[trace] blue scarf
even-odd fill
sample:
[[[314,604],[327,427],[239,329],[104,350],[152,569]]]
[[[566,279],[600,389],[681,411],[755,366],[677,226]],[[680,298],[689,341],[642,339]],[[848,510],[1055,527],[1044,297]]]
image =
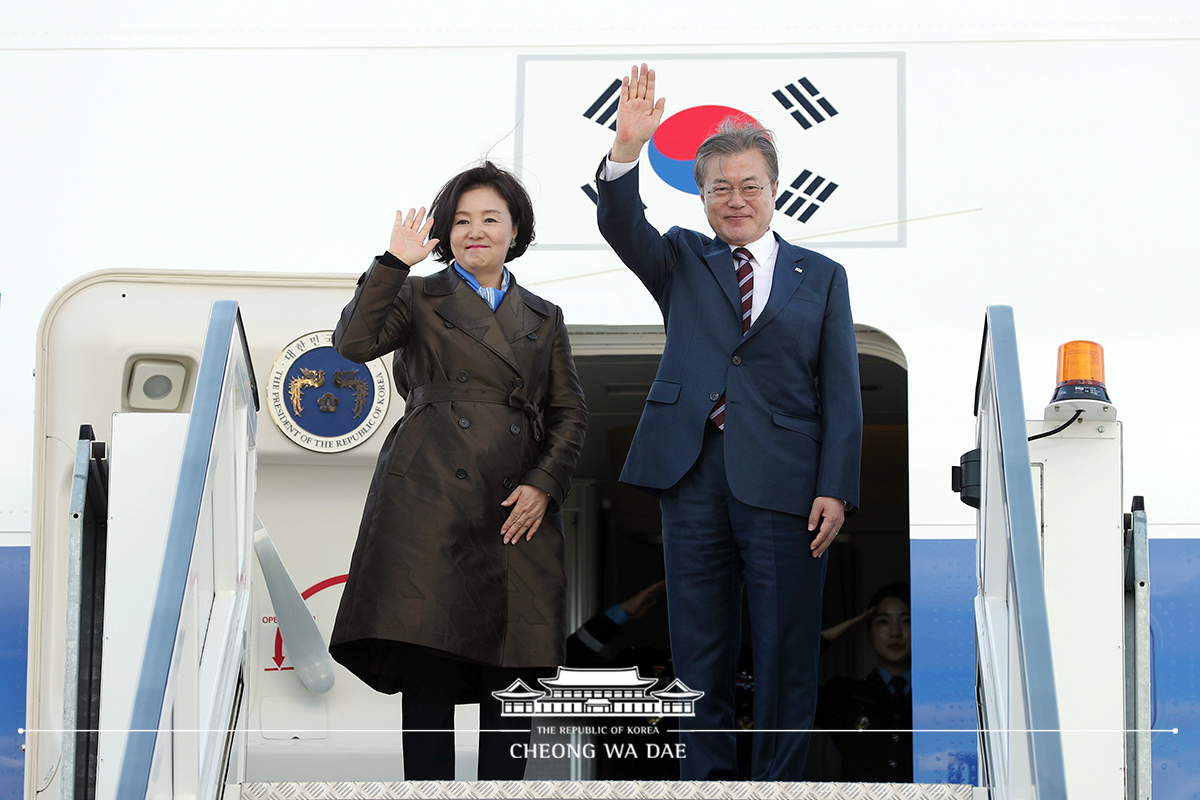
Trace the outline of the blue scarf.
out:
[[[503,272],[502,284],[500,288],[482,287],[477,279],[455,262],[453,266],[461,278],[483,299],[488,303],[493,312],[497,309],[509,286],[510,280],[510,274],[506,267]]]

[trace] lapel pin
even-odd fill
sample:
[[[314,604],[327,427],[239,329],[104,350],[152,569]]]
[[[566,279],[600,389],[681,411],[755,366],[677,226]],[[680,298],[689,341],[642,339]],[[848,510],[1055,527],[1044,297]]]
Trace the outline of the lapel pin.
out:
[[[804,272],[803,271],[801,268],[797,267],[795,268],[795,272],[800,273]]]

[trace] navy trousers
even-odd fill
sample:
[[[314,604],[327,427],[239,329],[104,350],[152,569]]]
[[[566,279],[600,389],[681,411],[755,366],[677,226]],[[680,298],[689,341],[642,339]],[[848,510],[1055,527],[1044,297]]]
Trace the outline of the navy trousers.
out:
[[[729,488],[724,460],[724,433],[709,427],[699,459],[679,483],[661,495],[671,645],[675,675],[691,689],[706,692],[695,704],[695,718],[680,717],[680,741],[686,746],[680,774],[683,780],[801,780],[815,711],[822,593],[827,557],[813,558],[810,547],[814,535],[807,530],[807,518],[750,506],[735,499]],[[754,664],[754,726],[751,776],[738,776],[734,716],[735,673],[740,649],[743,587],[748,598]]]

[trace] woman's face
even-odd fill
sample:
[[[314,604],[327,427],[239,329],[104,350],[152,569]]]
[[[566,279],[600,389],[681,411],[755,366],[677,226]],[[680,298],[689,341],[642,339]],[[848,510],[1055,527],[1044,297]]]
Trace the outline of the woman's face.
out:
[[[869,632],[872,645],[878,657],[881,666],[893,672],[903,672],[908,670],[911,663],[910,608],[902,601],[894,597],[887,597],[879,604],[879,609],[869,622]]]
[[[450,231],[450,247],[457,263],[476,277],[493,278],[501,272],[508,251],[517,234],[508,206],[499,193],[489,185],[468,190],[460,195]]]

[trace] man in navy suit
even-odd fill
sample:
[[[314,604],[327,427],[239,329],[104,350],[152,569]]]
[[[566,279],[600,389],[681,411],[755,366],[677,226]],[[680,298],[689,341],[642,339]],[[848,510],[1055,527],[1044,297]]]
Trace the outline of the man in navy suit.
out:
[[[639,198],[637,160],[662,118],[665,100],[654,98],[655,73],[644,64],[623,81],[614,144],[598,175],[600,231],[622,260],[652,292],[664,315],[667,344],[620,479],[660,495],[674,674],[692,689],[704,691],[692,720],[683,720],[681,777],[686,780],[800,780],[814,716],[825,551],[858,501],[862,416],[856,345],[844,268],[819,254],[791,245],[770,231],[779,169],[774,143],[768,131],[745,120],[727,120],[696,152],[695,177],[714,238],[676,226],[663,236],[646,221]],[[734,728],[734,678],[739,651],[743,588],[748,597],[754,659],[755,695],[752,776],[738,776]]]

